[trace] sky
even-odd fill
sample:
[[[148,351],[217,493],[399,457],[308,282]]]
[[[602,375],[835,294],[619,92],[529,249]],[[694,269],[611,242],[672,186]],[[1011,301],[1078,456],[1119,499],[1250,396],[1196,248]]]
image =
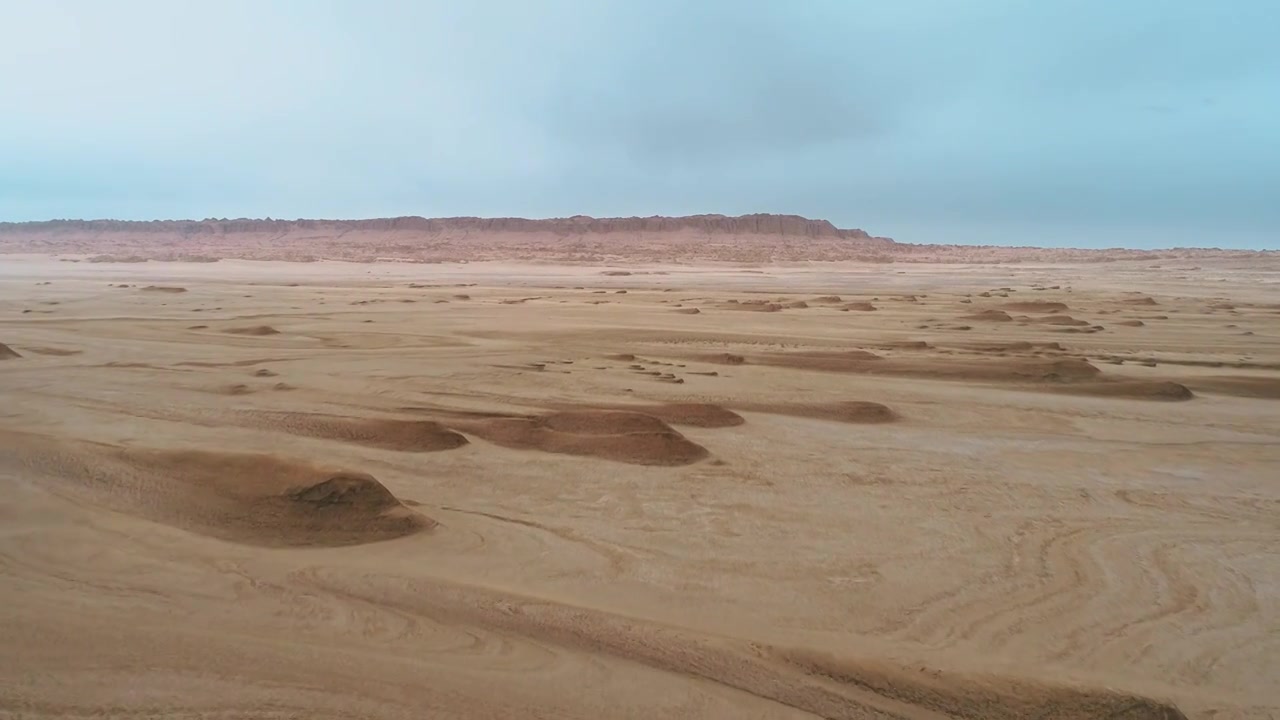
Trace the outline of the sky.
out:
[[[1280,1],[1263,0],[214,0],[11,0],[0,3],[0,222],[66,218],[170,219],[216,217],[345,218],[400,216],[615,216],[774,212],[809,216],[909,242],[1078,246],[1280,248]]]

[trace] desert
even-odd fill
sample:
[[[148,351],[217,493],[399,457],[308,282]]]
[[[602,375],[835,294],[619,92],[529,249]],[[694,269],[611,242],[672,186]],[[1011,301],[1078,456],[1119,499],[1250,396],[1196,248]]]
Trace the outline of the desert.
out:
[[[1280,260],[1275,253],[916,247],[802,218],[350,222],[341,238],[325,221],[159,224],[152,229],[89,223],[0,225],[0,638],[0,715],[9,717],[650,718],[833,718],[1256,719],[1280,716]]]

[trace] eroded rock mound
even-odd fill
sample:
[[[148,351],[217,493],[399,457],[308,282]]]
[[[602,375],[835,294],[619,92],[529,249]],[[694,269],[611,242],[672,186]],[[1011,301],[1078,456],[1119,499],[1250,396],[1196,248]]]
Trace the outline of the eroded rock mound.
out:
[[[431,452],[455,449],[469,443],[464,436],[434,421],[428,420],[408,420],[392,418],[364,418],[308,413],[251,411],[239,415],[246,424],[266,430],[276,430],[295,435],[343,442],[380,449],[407,452]]]
[[[1062,302],[1044,301],[1026,301],[1024,302],[1006,303],[1001,307],[1011,311],[1029,313],[1049,313],[1064,312],[1070,309],[1068,305]]]
[[[231,328],[224,330],[225,333],[232,334],[250,336],[267,336],[281,334],[277,329],[267,325],[259,325],[245,327]]]
[[[81,441],[63,441],[24,433],[0,432],[0,463],[15,462],[31,477],[53,493],[180,529],[225,540],[261,546],[342,546],[394,539],[432,528],[434,521],[404,506],[390,491],[372,476],[358,471],[318,467],[302,461],[270,455],[201,451],[150,450]]]
[[[706,449],[689,440],[658,418],[644,413],[615,410],[576,410],[529,417],[506,417],[452,422],[454,428],[508,448],[593,457],[632,464],[668,466],[691,464],[708,456]]]

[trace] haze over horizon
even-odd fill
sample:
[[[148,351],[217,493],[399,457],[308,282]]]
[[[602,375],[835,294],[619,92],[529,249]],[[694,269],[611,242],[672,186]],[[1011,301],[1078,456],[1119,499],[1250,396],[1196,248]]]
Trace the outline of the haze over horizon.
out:
[[[1270,39],[1280,8],[1265,0],[1178,4],[1084,0],[1067,7],[993,0],[958,3],[922,0],[889,4],[838,1],[652,3],[493,0],[468,4],[405,1],[178,4],[139,0],[108,4],[68,0],[0,6],[0,221],[109,218],[131,220],[248,217],[353,219],[410,215],[556,217],[776,213],[804,215],[906,242],[1109,247],[1212,246],[1263,249],[1280,248],[1280,208],[1266,188],[1280,185],[1280,51]]]

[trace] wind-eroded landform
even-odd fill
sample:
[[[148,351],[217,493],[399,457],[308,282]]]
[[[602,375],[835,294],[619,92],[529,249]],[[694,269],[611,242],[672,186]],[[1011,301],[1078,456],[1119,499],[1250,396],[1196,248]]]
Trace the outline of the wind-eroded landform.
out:
[[[122,233],[15,240],[9,227],[0,266],[0,717],[650,718],[1257,719],[1280,716],[1280,268],[1273,254],[993,254],[990,262],[893,262],[892,242],[840,233],[738,241],[732,232],[686,242],[642,227],[630,236],[648,248],[620,259],[545,258],[530,235],[531,260],[493,239],[507,259],[449,258],[462,240],[441,240],[439,262],[260,261],[215,245]],[[831,252],[880,247],[873,261],[794,262],[806,237]],[[293,224],[283,245],[252,245],[265,254],[307,247]],[[188,254],[206,262],[144,260]],[[588,233],[583,255],[601,253]]]

